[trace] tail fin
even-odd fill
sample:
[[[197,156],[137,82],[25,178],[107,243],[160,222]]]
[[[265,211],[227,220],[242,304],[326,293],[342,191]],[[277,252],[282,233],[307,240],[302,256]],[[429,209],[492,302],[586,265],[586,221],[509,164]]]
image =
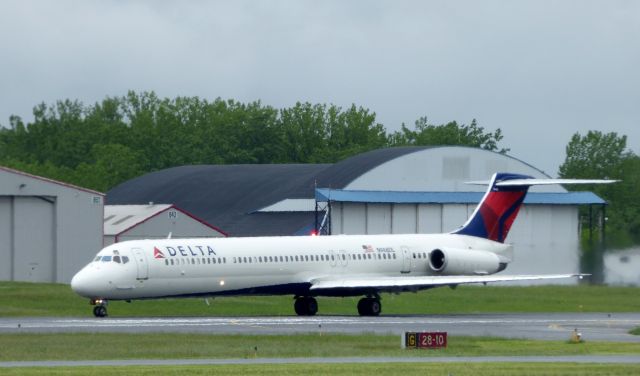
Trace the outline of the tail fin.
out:
[[[516,217],[530,185],[526,184],[519,185],[499,186],[498,183],[503,181],[514,180],[533,179],[530,176],[505,173],[495,173],[489,184],[489,188],[469,219],[460,229],[453,231],[454,234],[469,235],[488,239],[500,242],[504,241]]]
[[[523,202],[529,187],[535,185],[564,184],[603,184],[616,182],[616,180],[572,179],[539,179],[524,175],[505,173],[495,173],[489,183],[489,188],[469,219],[461,228],[451,233],[480,237],[499,242],[504,242]],[[470,182],[474,184],[488,184],[485,182]]]

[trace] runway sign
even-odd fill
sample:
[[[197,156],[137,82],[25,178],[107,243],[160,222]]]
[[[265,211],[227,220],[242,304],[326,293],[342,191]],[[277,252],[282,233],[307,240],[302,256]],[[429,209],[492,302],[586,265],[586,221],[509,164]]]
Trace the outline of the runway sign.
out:
[[[405,332],[402,338],[402,348],[425,348],[429,349],[446,348],[447,344],[447,332]]]

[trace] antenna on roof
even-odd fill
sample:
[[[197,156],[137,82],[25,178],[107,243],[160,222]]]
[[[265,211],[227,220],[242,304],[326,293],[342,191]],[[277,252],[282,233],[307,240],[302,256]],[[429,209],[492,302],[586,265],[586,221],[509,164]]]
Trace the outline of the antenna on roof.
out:
[[[172,237],[172,232],[169,232],[167,236],[167,239],[171,239]]]

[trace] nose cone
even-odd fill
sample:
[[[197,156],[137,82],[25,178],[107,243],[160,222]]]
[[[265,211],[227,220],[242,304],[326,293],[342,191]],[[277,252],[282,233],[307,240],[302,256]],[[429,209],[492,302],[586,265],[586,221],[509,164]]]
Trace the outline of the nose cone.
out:
[[[96,278],[94,273],[86,267],[85,267],[74,276],[71,281],[71,287],[73,291],[82,296],[92,298],[98,297],[100,288],[98,281]]]

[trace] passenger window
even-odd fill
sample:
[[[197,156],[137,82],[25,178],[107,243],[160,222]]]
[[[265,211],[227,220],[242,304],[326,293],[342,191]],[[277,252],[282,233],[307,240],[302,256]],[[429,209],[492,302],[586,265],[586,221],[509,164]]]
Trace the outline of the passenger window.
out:
[[[393,259],[396,259],[396,255],[394,252],[393,257]]]
[[[117,263],[120,263],[121,261],[120,256],[113,256],[113,261]]]
[[[165,259],[165,265],[169,266],[167,265],[169,265],[169,260]]]
[[[102,258],[102,262],[110,262],[111,260],[111,256],[103,256]]]

